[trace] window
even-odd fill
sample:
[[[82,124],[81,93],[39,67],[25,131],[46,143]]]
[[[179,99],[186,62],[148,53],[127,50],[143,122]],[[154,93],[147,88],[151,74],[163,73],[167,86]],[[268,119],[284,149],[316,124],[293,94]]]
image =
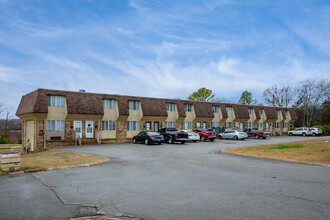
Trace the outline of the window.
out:
[[[275,128],[280,128],[280,123],[279,122],[275,122]]]
[[[280,110],[276,110],[276,113],[279,118],[280,115]]]
[[[175,104],[173,103],[166,103],[166,107],[168,112],[174,112],[175,110]]]
[[[64,120],[47,120],[46,126],[46,130],[49,131],[64,131]]]
[[[127,130],[139,130],[139,121],[127,121]]]
[[[258,126],[257,124],[258,128],[258,129],[262,129],[263,127],[263,123],[262,122],[258,122]]]
[[[49,106],[64,107],[64,96],[59,96],[47,95],[47,105]]]
[[[259,114],[262,115],[263,113],[263,109],[259,109]]]
[[[175,122],[169,121],[165,121],[165,127],[168,128],[175,128]]]
[[[128,106],[129,110],[139,110],[139,103],[141,102],[137,101],[128,101]]]
[[[288,114],[288,110],[285,110],[284,112],[286,117]]]
[[[219,127],[219,122],[211,122],[211,128],[218,127]]]
[[[249,115],[252,115],[253,111],[253,109],[249,108],[248,109]]]
[[[207,122],[203,122],[203,129],[206,129],[207,125]]]
[[[116,121],[102,121],[102,130],[116,130]]]
[[[190,104],[184,104],[184,108],[185,112],[191,112],[192,110],[192,105]]]
[[[192,128],[192,122],[183,122],[183,129],[186,130],[191,130]]]
[[[252,128],[252,122],[247,122],[247,128]]]
[[[235,129],[238,130],[239,128],[239,122],[235,122]]]
[[[286,122],[283,123],[283,128],[288,128],[288,123]]]
[[[212,106],[212,109],[213,113],[219,113],[219,107],[217,106]]]
[[[225,128],[230,128],[231,130],[232,126],[232,122],[225,122]]]
[[[226,110],[227,114],[231,114],[232,112],[232,107],[226,107]]]
[[[115,109],[116,107],[116,102],[115,100],[103,99],[103,108],[106,109]]]
[[[196,122],[196,129],[202,128],[201,127],[201,122]]]

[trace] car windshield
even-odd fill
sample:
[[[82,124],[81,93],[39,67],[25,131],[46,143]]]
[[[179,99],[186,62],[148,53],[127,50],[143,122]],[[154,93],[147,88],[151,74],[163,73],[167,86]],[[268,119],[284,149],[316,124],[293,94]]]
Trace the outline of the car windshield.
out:
[[[177,131],[177,129],[175,128],[168,128],[167,131]]]
[[[161,135],[157,132],[147,132],[147,133],[149,136],[154,135]]]
[[[209,129],[206,131],[212,131],[213,133],[213,129]]]

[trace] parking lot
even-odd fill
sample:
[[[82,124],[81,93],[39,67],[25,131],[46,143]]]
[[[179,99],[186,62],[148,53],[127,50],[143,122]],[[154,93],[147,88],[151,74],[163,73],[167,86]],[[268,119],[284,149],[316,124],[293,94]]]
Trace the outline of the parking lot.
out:
[[[146,145],[142,144],[118,144],[72,147],[63,147],[62,149],[111,158],[109,162],[94,166],[26,174],[0,176],[0,207],[1,219],[58,219],[99,214],[135,216],[144,219],[302,219],[330,219],[330,167],[309,165],[228,155],[219,153],[221,149],[229,147],[318,139],[324,137],[286,137],[282,136],[263,140],[250,139],[242,141],[224,140],[217,140],[213,142],[204,142],[181,144]]]

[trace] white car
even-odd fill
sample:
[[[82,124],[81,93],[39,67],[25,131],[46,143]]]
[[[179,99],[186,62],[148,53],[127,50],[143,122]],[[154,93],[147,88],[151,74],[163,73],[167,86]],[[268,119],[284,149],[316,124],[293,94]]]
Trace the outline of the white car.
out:
[[[322,135],[322,130],[319,128],[310,128],[311,131],[313,136]]]
[[[310,128],[306,128],[300,127],[302,128],[297,128],[293,130],[290,130],[288,133],[288,135],[292,136],[295,135],[309,136],[312,135],[312,130],[311,132]]]
[[[180,132],[184,132],[188,133],[188,137],[189,141],[195,142],[200,140],[200,135],[197,133],[193,131],[189,130],[183,130]]]
[[[220,139],[230,139],[239,140],[237,139],[243,140],[248,137],[247,133],[240,131],[235,130],[232,130],[228,131],[223,132],[225,133],[220,133],[219,136]]]

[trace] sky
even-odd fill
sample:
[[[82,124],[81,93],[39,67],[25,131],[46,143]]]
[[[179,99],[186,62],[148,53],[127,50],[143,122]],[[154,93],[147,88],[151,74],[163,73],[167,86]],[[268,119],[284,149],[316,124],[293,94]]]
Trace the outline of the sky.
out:
[[[33,0],[29,1],[7,0],[0,0],[0,99],[14,114],[23,95],[40,88],[76,91],[83,89],[89,92],[153,97],[186,99],[193,92],[203,87],[211,89],[219,99],[237,102],[243,91],[248,90],[262,103],[262,91],[275,84],[296,86],[304,80],[313,78],[318,79],[323,78],[330,79],[330,1],[306,0],[269,1],[249,0],[222,0],[218,1],[202,0],[160,0],[156,1],[150,0]]]

